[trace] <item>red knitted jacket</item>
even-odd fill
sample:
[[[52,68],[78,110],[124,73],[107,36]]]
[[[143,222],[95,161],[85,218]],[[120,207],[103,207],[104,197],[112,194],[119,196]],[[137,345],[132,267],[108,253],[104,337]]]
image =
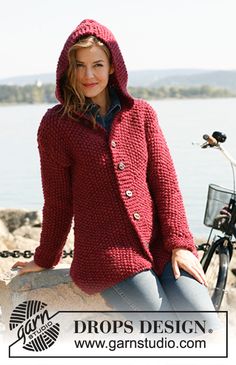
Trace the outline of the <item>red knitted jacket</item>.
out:
[[[56,95],[60,103],[47,111],[42,120],[38,130],[38,146],[40,155],[42,184],[44,196],[43,220],[40,244],[36,250],[34,260],[40,267],[51,268],[58,263],[74,216],[74,255],[70,272],[72,279],[81,289],[90,294],[99,292],[143,270],[152,268],[160,275],[164,266],[170,259],[172,249],[179,247],[188,249],[196,254],[194,243],[188,228],[184,207],[171,157],[153,109],[146,101],[133,99],[127,92],[127,71],[116,40],[109,30],[93,20],[85,20],[71,34],[65,44],[58,62]],[[98,124],[94,130],[80,114],[77,121],[62,115],[61,109],[63,101],[61,80],[68,66],[67,53],[69,48],[80,36],[87,34],[97,35],[110,49],[115,70],[110,79],[110,84],[115,87],[121,101],[121,110],[115,117],[109,134]]]

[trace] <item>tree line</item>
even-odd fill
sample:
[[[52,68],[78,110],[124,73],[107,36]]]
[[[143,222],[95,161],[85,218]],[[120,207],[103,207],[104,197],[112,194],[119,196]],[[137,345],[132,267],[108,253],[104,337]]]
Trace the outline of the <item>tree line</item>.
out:
[[[230,97],[236,97],[236,94],[227,89],[213,87],[206,85],[201,86],[185,87],[169,86],[156,88],[136,87],[129,87],[129,92],[136,98],[140,98],[148,100],[153,99],[176,98],[180,99],[183,98],[207,98]],[[27,85],[23,86],[13,85],[0,85],[0,104],[23,103],[31,104],[40,103],[56,103],[57,101],[55,97],[55,84],[45,84],[40,86],[36,85]]]
[[[213,86],[204,85],[202,86],[182,87],[174,86],[170,86],[155,88],[147,88],[139,87],[135,88],[133,87],[129,88],[131,94],[138,98],[149,99],[179,98],[177,99],[186,98],[205,98],[228,97],[235,97],[236,93],[234,93],[228,89],[212,87]]]

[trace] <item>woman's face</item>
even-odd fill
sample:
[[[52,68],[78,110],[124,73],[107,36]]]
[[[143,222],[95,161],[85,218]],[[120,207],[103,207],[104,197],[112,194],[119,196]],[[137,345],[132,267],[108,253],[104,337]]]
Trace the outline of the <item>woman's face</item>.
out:
[[[107,56],[103,49],[99,46],[94,45],[94,46],[87,48],[79,48],[76,52],[76,66],[77,84],[79,88],[86,97],[90,98],[95,103],[99,105],[105,103],[106,99],[106,88],[108,84],[110,74],[113,73],[113,68],[110,64]]]

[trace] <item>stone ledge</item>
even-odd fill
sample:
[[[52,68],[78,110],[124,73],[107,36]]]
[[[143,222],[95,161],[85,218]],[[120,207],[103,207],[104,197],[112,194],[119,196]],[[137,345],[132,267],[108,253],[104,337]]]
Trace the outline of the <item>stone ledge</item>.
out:
[[[15,276],[8,285],[9,290],[12,292],[19,292],[38,289],[47,287],[51,288],[60,284],[69,284],[72,280],[69,273],[69,268],[62,269],[54,269],[44,270],[40,272],[34,273],[30,273],[19,276]]]
[[[103,298],[99,294],[93,295],[88,295],[73,283],[69,273],[69,268],[58,268],[50,270],[46,270],[36,273],[30,273],[19,276],[15,276],[9,281],[0,280],[0,303],[2,311],[2,322],[7,328],[12,310],[19,304],[26,300],[38,300],[46,303],[49,312],[53,313],[61,310],[66,311],[74,310],[75,311],[108,311],[112,309],[107,306]]]

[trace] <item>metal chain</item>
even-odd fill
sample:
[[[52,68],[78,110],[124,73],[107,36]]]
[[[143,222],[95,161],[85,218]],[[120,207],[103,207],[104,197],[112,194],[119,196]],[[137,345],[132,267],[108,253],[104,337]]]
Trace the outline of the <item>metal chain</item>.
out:
[[[0,252],[0,258],[6,258],[10,257],[17,258],[21,257],[21,256],[25,258],[31,258],[34,254],[34,252],[27,250],[22,252],[18,250],[10,251],[5,251],[7,250]],[[73,250],[71,250],[68,252],[67,253],[64,249],[63,251],[62,258],[64,258],[68,257],[68,256],[72,258],[73,256]]]

